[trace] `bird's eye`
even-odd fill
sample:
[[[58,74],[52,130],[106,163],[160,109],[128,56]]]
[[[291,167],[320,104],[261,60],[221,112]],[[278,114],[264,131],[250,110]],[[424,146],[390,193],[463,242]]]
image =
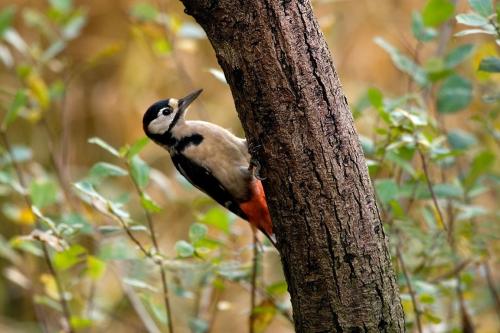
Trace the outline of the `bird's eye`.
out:
[[[162,114],[165,116],[167,116],[171,114],[172,112],[172,108],[168,107],[169,108],[165,108],[162,110]]]

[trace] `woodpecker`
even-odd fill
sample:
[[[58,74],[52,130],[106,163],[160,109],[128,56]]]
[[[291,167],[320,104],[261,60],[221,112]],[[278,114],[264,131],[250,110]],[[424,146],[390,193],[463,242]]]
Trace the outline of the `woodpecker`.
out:
[[[229,131],[213,123],[197,120],[185,120],[186,112],[191,103],[202,93],[200,89],[178,100],[173,98],[161,100],[150,106],[145,113],[143,119],[143,128],[146,135],[156,143],[168,151],[175,167],[192,185],[238,216],[248,221],[252,226],[262,232],[275,244],[271,221],[263,188],[261,181],[255,177],[250,167],[251,159],[248,149],[247,141],[236,136]]]

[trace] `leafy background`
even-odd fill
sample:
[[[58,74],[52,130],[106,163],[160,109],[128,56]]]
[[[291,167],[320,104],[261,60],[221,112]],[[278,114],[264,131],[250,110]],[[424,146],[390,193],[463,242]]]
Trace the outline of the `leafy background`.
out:
[[[166,153],[143,137],[141,121],[145,108],[159,98],[183,96],[198,87],[206,90],[189,113],[191,118],[212,121],[242,135],[230,93],[203,31],[184,13],[179,0],[138,1],[2,0],[0,4],[0,243],[0,331],[5,332],[49,332],[66,331],[99,332],[248,332],[253,252],[249,227],[187,184],[174,170]],[[356,1],[314,0],[314,9],[331,50],[354,114],[388,234],[409,332],[498,332],[500,315],[498,260],[499,144],[499,6],[492,0]],[[253,311],[254,332],[291,332],[290,305],[277,254],[264,240],[257,264],[257,306]]]

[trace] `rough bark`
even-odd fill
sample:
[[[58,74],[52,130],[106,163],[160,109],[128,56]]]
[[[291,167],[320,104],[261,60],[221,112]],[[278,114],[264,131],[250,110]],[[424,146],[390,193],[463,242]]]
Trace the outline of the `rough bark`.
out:
[[[206,32],[230,86],[247,138],[254,148],[254,155],[260,163],[266,193],[294,311],[296,332],[404,332],[403,314],[385,237],[365,161],[353,123],[353,119],[332,62],[330,54],[308,0],[181,0],[186,8],[186,13],[193,16]]]

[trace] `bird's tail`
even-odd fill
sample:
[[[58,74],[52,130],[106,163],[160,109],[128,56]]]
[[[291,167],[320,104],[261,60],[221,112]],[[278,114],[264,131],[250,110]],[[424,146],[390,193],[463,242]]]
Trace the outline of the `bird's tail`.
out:
[[[247,216],[248,220],[250,224],[264,233],[268,237],[272,244],[276,247],[276,241],[275,237],[273,233],[273,228],[267,204],[265,195],[262,184],[260,180],[254,179],[251,185],[252,192],[250,200],[241,204],[240,203],[240,207]]]

